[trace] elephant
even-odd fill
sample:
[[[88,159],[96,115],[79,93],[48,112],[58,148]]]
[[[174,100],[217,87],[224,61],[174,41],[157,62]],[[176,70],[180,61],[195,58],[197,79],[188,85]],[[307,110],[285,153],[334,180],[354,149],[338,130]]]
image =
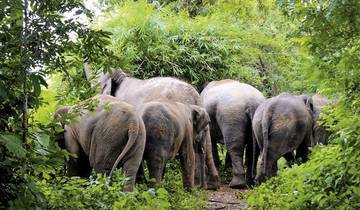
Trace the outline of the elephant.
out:
[[[314,94],[312,97],[314,107],[314,111],[313,118],[315,122],[313,129],[313,135],[314,141],[313,139],[314,144],[318,144],[320,143],[325,145],[328,143],[328,139],[330,135],[330,132],[327,131],[324,127],[325,126],[320,125],[318,121],[319,121],[320,115],[322,113],[323,109],[323,107],[328,105],[330,104],[328,99],[326,97],[322,96],[319,94]]]
[[[265,99],[262,93],[252,86],[247,84],[241,83],[234,80],[227,79],[223,80],[210,82],[201,92],[201,96],[204,106],[210,117],[210,131],[213,149],[213,155],[216,166],[219,168],[220,164],[216,143],[221,143],[225,144],[231,159],[233,177],[229,185],[232,188],[242,188],[252,184],[253,180],[251,176],[252,159],[253,145],[251,124],[254,113],[256,109]],[[243,159],[245,147],[247,148],[246,156],[248,168],[245,179],[244,163]]]
[[[144,123],[141,117],[136,111],[134,107],[111,96],[100,95],[91,98],[90,103],[98,103],[95,107],[95,112],[84,109],[86,102],[81,103],[78,110],[76,107],[66,107],[58,110],[55,117],[58,118],[64,115],[75,115],[80,112],[69,124],[64,125],[64,132],[62,136],[63,145],[68,152],[76,154],[78,158],[72,157],[66,162],[67,175],[72,176],[89,177],[92,168],[99,173],[111,174],[116,168],[121,166],[126,176],[129,178],[124,187],[124,191],[132,191],[135,183],[136,174],[141,163],[145,147],[146,136]]]
[[[136,107],[139,107],[148,102],[161,99],[165,99],[188,104],[202,106],[202,102],[199,94],[193,86],[180,80],[170,77],[157,77],[143,80],[131,77],[120,70],[115,70],[110,73],[100,74],[99,79],[101,90],[101,94],[110,95],[114,96]],[[204,131],[205,133],[200,135],[205,139],[201,148],[202,149],[196,148],[196,163],[197,161],[195,184],[203,188],[214,189],[219,188],[219,176],[214,163],[211,151],[211,145],[210,134],[207,134],[208,131]],[[90,69],[85,67],[85,71],[89,76]],[[205,162],[207,167],[207,174],[205,174]],[[209,175],[207,177],[207,183],[205,180],[205,175]]]
[[[259,169],[256,175],[256,182],[260,183],[277,174],[277,160],[283,156],[288,160],[294,150],[296,150],[296,158],[300,158],[305,162],[309,151],[308,147],[312,145],[313,137],[312,139],[314,122],[313,118],[314,108],[312,98],[304,95],[300,96],[295,96],[287,93],[283,93],[275,97],[266,100],[257,108],[253,117],[252,125],[255,138],[261,152],[260,165]],[[252,169],[256,169],[254,165]],[[254,159],[257,160],[256,156]]]
[[[147,163],[150,177],[156,179],[156,183],[158,184],[162,178],[166,163],[167,160],[174,159],[177,154],[179,154],[183,177],[183,185],[188,191],[194,187],[195,169],[195,153],[194,146],[201,145],[199,135],[207,126],[210,120],[208,115],[204,109],[198,106],[185,104],[168,100],[160,100],[146,103],[139,109],[146,128],[146,143],[144,155],[144,159]]]

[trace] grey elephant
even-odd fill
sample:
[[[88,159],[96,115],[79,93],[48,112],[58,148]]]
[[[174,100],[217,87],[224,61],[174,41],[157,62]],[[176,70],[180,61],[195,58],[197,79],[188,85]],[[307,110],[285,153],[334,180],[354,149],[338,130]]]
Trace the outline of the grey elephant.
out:
[[[63,142],[64,147],[71,153],[76,154],[78,158],[72,157],[66,163],[68,176],[73,176],[88,177],[92,169],[100,173],[111,174],[115,168],[122,167],[125,174],[129,179],[126,183],[124,189],[126,191],[132,191],[135,183],[136,174],[141,163],[145,146],[146,137],[144,124],[142,119],[136,112],[134,107],[113,97],[103,95],[92,98],[91,102],[96,103],[94,112],[89,111],[82,107],[85,103],[81,104],[79,109],[73,108],[63,108],[58,110],[55,116],[75,114],[79,110],[80,114],[68,124],[64,125]]]
[[[205,108],[211,118],[210,129],[213,149],[212,150],[215,163],[218,168],[220,164],[217,149],[217,142],[225,144],[232,161],[232,172],[233,176],[229,186],[233,188],[242,188],[247,186],[247,181],[250,186],[252,183],[251,171],[252,161],[252,131],[251,126],[252,118],[256,109],[265,99],[262,93],[252,86],[233,80],[223,80],[210,82],[201,93],[201,97]],[[244,162],[243,159],[245,147],[247,148],[247,153],[246,151],[248,165],[247,180],[245,178]]]
[[[156,179],[156,183],[159,183],[164,174],[163,174],[167,160],[174,159],[177,154],[179,154],[183,177],[183,184],[185,188],[189,190],[194,187],[195,169],[195,152],[194,147],[200,144],[201,146],[199,135],[207,126],[210,120],[208,115],[204,109],[195,105],[189,105],[177,102],[166,100],[160,100],[146,103],[141,108],[140,114],[141,113],[146,129],[146,145],[144,155],[144,159],[147,163],[150,177]]]
[[[313,119],[313,110],[314,110],[312,98],[308,96],[295,96],[287,93],[283,93],[275,97],[268,99],[258,107],[254,115],[252,125],[255,138],[261,152],[260,165],[256,177],[257,184],[277,174],[277,160],[281,157],[285,155],[285,158],[295,150],[296,150],[296,158],[300,158],[304,161],[307,161],[308,147],[313,144],[312,134],[314,122]]]
[[[330,104],[329,100],[325,97],[319,94],[314,94],[312,97],[314,107],[314,111],[313,118],[315,122],[313,129],[313,142],[316,144],[320,143],[322,144],[326,144],[328,143],[328,139],[330,135],[330,132],[325,129],[325,127],[319,124],[320,115],[323,111],[323,108],[328,105],[330,105]]]
[[[121,71],[118,70],[111,73],[102,74],[99,78],[101,89],[101,93],[114,96],[137,107],[139,107],[148,102],[161,99],[166,99],[187,104],[202,106],[202,102],[198,93],[194,87],[187,83],[177,79],[169,77],[157,77],[143,80],[130,77]],[[211,151],[211,144],[210,135],[208,135],[206,130],[205,134],[201,135],[205,139],[201,148],[195,148],[196,152],[196,160],[197,164],[196,171],[196,177],[195,181],[198,186],[210,189],[217,189],[219,186],[219,176],[214,163]],[[205,162],[207,167],[207,178],[205,175]],[[86,68],[86,72],[90,73],[90,69]],[[208,179],[206,184],[205,177]]]

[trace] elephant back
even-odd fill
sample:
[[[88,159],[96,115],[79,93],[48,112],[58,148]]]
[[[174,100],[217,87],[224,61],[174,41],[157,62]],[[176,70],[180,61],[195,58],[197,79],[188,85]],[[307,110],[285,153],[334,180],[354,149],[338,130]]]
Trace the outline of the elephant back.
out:
[[[141,80],[133,78],[127,77],[121,84],[118,88],[116,92],[116,97],[121,99],[137,107],[141,106],[143,104],[148,102],[162,99],[167,100],[179,102],[187,104],[198,105],[202,105],[201,101],[200,96],[196,90],[193,86],[187,83],[172,77],[157,77],[145,80]]]

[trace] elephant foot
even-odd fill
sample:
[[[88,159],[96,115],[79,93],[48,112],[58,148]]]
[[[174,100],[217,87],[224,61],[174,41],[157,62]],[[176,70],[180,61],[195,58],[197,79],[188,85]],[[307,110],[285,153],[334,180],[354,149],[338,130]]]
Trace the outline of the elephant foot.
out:
[[[205,189],[212,190],[216,190],[220,188],[220,181],[219,176],[213,176],[215,177],[210,177],[207,183],[207,188]]]
[[[255,186],[257,186],[264,182],[269,178],[262,173],[258,175],[257,175],[255,179]]]
[[[246,182],[244,178],[241,178],[237,176],[234,176],[231,181],[229,185],[230,188],[239,189],[245,188],[247,187]]]
[[[247,184],[250,188],[251,187],[255,186],[255,180],[254,179],[251,179],[247,180]]]
[[[124,192],[132,192],[134,187],[134,186],[130,184],[126,184],[123,189]]]

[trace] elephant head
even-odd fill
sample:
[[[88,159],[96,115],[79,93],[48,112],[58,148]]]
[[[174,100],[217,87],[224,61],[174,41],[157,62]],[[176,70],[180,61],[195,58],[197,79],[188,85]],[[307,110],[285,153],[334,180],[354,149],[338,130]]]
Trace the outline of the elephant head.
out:
[[[191,105],[192,113],[193,124],[194,132],[196,132],[196,134],[198,134],[203,131],[210,122],[210,118],[206,111],[202,108],[198,106],[194,105]]]
[[[320,115],[323,110],[323,106],[329,105],[329,101],[326,97],[319,95],[321,94],[316,94],[312,96],[312,97],[314,105],[314,113],[313,118],[315,122],[314,129],[313,128],[314,136],[314,141],[317,145],[317,143],[326,144],[328,143],[328,139],[330,135],[330,132],[326,130],[323,126],[324,125],[319,124]]]
[[[304,103],[309,111],[310,115],[311,113],[312,121],[312,129],[311,142],[307,145],[310,146],[314,146],[316,143],[315,138],[316,140],[315,133],[315,126],[316,126],[315,122],[315,118],[314,105],[312,97],[307,95],[301,95],[299,96],[298,96]]]
[[[112,72],[104,73],[106,74],[102,73],[99,77],[99,79],[101,90],[101,94],[115,96],[115,92],[122,82],[127,76],[123,71],[119,70],[113,70]]]
[[[324,97],[319,95],[320,94],[316,94],[311,97],[312,96],[303,95],[299,96],[304,102],[311,112],[312,117],[313,121],[312,132],[312,146],[319,143],[323,144],[327,144],[328,139],[330,134],[323,126],[319,124],[320,115],[322,111],[322,106],[326,105],[328,104],[328,100]]]
[[[311,96],[305,95],[300,95],[299,98],[304,101],[305,105],[306,105],[314,119],[314,104]]]
[[[64,107],[60,107],[62,108],[57,109],[54,115],[54,121],[56,122],[60,122],[62,129],[66,128],[65,127],[65,123],[66,124],[64,119],[63,118],[69,113],[70,109],[69,105]],[[62,130],[62,131],[56,134],[55,140],[58,144],[61,149],[65,149],[65,142],[64,135],[64,131]]]
[[[196,158],[195,158],[197,162],[196,165],[196,174],[195,179],[197,183],[200,183],[200,187],[205,188],[207,188],[205,168],[205,161],[206,139],[206,134],[210,134],[208,132],[208,125],[210,122],[210,118],[207,112],[202,108],[198,106],[194,105],[190,105],[192,117],[193,125],[193,145],[195,152]]]
[[[126,75],[122,70],[114,69],[112,69],[111,72],[102,73],[99,75],[94,75],[91,67],[88,63],[84,63],[84,69],[85,75],[87,80],[91,82],[92,80],[96,78],[98,83],[100,84],[100,93],[104,95],[109,95],[114,96],[117,89],[123,80],[123,79],[127,77],[127,73]],[[92,82],[91,87],[95,89],[95,86]]]

